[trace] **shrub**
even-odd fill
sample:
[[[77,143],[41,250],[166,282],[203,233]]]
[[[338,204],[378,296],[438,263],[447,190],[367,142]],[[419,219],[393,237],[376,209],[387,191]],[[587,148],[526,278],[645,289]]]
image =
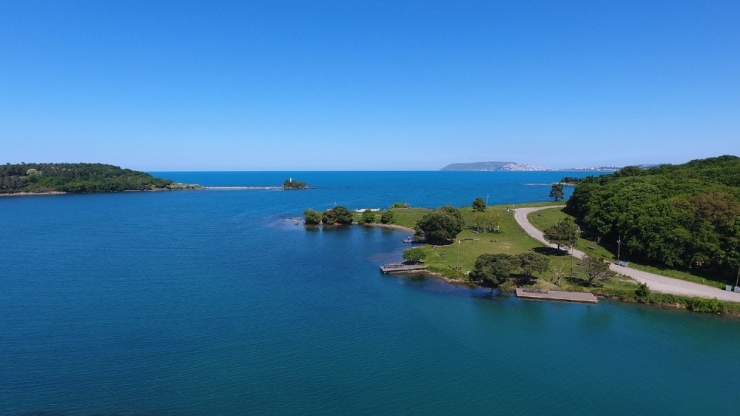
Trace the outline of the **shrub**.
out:
[[[651,292],[649,288],[646,283],[640,283],[635,290],[635,295],[642,300],[647,300],[649,297]]]

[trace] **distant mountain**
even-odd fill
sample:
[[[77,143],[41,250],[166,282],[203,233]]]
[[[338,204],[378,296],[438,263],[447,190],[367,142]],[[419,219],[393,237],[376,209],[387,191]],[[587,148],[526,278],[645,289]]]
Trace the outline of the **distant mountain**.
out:
[[[457,163],[448,165],[441,169],[441,171],[548,171],[553,169],[514,162],[487,161],[489,162]]]

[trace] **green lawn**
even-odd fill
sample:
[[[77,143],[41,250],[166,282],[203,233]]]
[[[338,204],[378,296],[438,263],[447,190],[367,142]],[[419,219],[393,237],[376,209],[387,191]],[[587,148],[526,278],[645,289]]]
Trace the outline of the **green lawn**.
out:
[[[444,246],[420,245],[427,255],[424,263],[429,271],[467,283],[468,278],[465,272],[471,271],[478,256],[485,253],[497,253],[516,254],[533,251],[545,254],[551,262],[551,269],[541,274],[536,274],[531,282],[521,281],[515,275],[506,288],[529,286],[546,289],[577,291],[590,291],[596,294],[614,297],[630,302],[644,302],[674,306],[681,303],[689,310],[715,313],[720,309],[735,315],[740,315],[740,304],[713,301],[709,300],[656,293],[650,295],[648,301],[635,296],[636,281],[625,277],[616,277],[609,280],[596,282],[595,287],[588,287],[585,275],[579,269],[578,260],[563,252],[546,247],[526,234],[514,219],[511,205],[504,206],[489,206],[488,209],[498,212],[500,216],[500,232],[476,234],[472,226],[472,209],[468,207],[459,208],[466,222],[466,227],[456,238],[455,243]],[[420,208],[393,208],[394,224],[412,228],[419,219],[431,210]],[[542,230],[553,225],[566,215],[559,209],[548,209],[531,214],[528,219],[538,228]],[[702,277],[675,270],[660,270],[656,268],[631,262],[629,267],[700,283],[710,284],[709,280],[702,283]],[[587,240],[580,238],[576,245],[579,250],[600,255],[611,260],[616,256],[606,248]],[[553,267],[565,273],[560,285],[556,285]],[[543,206],[554,205],[548,202],[528,204],[519,204],[515,207]],[[718,309],[706,308],[707,303],[717,303]],[[374,221],[379,222],[381,213],[376,213]],[[354,213],[355,220],[360,220],[360,214]],[[718,282],[711,282],[712,286],[719,286]]]
[[[726,282],[713,280],[707,277],[690,273],[686,271],[661,268],[633,261],[629,258],[626,259],[630,260],[629,267],[640,270],[664,276],[707,285],[724,289]],[[559,220],[568,216],[560,209],[548,209],[531,213],[528,218],[533,225],[540,230],[544,230],[556,224]],[[599,255],[609,260],[616,261],[616,249],[613,253],[605,247],[583,238],[579,238],[575,248],[586,253]],[[625,253],[621,254],[620,259],[625,259]]]
[[[487,207],[500,215],[500,231],[491,233],[476,233],[473,227],[473,213],[471,207],[462,207],[460,210],[466,222],[466,227],[457,237],[455,243],[446,246],[420,245],[427,255],[424,263],[430,271],[438,273],[450,278],[467,282],[466,272],[471,271],[478,256],[487,253],[502,253],[514,255],[526,252],[535,251],[547,255],[553,265],[567,273],[570,276],[562,279],[560,288],[555,283],[555,275],[550,271],[534,275],[536,279],[526,285],[543,288],[569,290],[630,291],[634,290],[634,282],[628,279],[623,280],[619,279],[598,283],[598,289],[585,288],[585,277],[578,272],[578,264],[569,255],[548,249],[525,233],[514,219],[513,211],[508,210],[514,205],[500,205]],[[412,228],[419,219],[432,210],[421,208],[393,208],[394,224]],[[552,202],[543,202],[528,204],[519,204],[515,207],[532,206],[549,206]],[[380,221],[380,213],[375,213],[376,222]],[[355,214],[355,219],[359,220],[361,214]],[[570,277],[571,267],[575,273]]]

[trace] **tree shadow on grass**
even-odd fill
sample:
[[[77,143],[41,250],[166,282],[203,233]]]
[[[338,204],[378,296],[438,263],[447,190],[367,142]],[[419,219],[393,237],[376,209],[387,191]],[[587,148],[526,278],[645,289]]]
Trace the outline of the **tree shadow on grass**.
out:
[[[583,287],[596,288],[604,287],[604,284],[600,282],[595,280],[592,286],[589,282],[587,278],[583,278],[576,276],[572,276],[570,277],[564,277],[565,281],[571,284]]]
[[[569,254],[567,251],[559,250],[557,248],[547,247],[537,247],[532,249],[534,252],[545,255],[552,256],[565,256]]]

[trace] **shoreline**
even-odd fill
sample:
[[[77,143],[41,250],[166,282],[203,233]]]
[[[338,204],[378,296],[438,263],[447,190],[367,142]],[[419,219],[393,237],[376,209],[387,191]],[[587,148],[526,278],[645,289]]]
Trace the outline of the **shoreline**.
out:
[[[367,224],[353,223],[353,225],[357,225],[361,226],[370,227],[383,228],[400,231],[408,232],[413,234],[416,232],[414,229],[395,224],[389,224],[371,223]]]
[[[66,195],[70,193],[59,191],[48,191],[46,192],[28,192],[6,193],[0,193],[0,197],[5,197],[26,196],[33,196],[56,195]]]
[[[132,189],[120,191],[85,192],[72,192],[56,191],[32,192],[0,193],[0,197],[11,197],[34,196],[57,195],[70,195],[105,194],[109,194],[131,192],[154,192],[175,191],[198,190],[207,189],[198,185],[185,185],[180,187],[170,188],[163,188],[145,189],[141,190],[137,189]]]

